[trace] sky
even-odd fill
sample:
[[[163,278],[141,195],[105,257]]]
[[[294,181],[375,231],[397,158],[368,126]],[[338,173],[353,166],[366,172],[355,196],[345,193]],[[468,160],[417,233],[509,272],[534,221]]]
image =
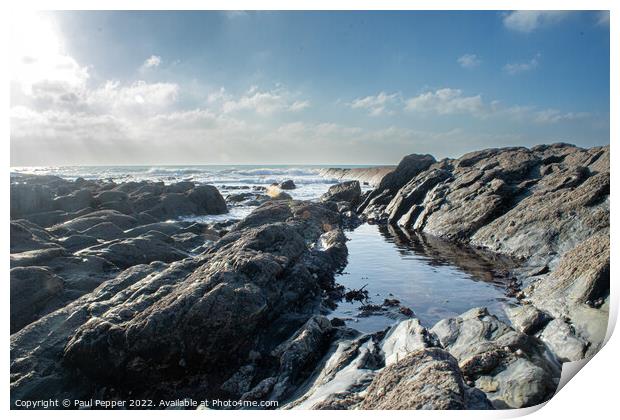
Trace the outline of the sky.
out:
[[[202,164],[395,164],[407,153],[429,153],[438,158],[457,157],[469,151],[492,147],[529,146],[563,141],[585,147],[609,144],[609,52],[610,45],[609,12],[474,11],[326,12],[156,12],[66,11],[17,14],[11,18],[11,101],[10,106],[11,166]]]

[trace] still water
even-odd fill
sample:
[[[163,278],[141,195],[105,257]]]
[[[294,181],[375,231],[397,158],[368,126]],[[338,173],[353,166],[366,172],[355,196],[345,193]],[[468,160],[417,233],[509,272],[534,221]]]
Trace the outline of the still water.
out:
[[[501,318],[505,318],[503,307],[515,301],[505,296],[505,278],[501,275],[502,271],[514,266],[514,262],[502,257],[434,238],[400,230],[390,226],[364,224],[347,234],[349,255],[348,263],[344,273],[336,277],[336,282],[350,289],[359,289],[366,285],[370,304],[382,305],[385,299],[398,299],[401,305],[411,309],[424,326],[431,327],[439,320],[460,314],[474,307],[484,306]],[[347,325],[363,332],[372,332],[381,330],[404,318],[398,307],[384,308],[369,314],[359,310],[363,303],[356,301],[348,303],[343,300],[329,316],[346,319]]]

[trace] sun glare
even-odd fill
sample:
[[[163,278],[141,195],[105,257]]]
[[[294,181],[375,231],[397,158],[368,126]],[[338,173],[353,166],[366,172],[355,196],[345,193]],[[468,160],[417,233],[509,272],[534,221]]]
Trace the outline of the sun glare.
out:
[[[25,92],[31,91],[33,85],[42,81],[58,81],[73,84],[81,83],[88,76],[86,70],[80,67],[76,61],[65,53],[61,37],[51,16],[44,12],[18,12],[12,17],[11,32],[11,80],[20,84]]]

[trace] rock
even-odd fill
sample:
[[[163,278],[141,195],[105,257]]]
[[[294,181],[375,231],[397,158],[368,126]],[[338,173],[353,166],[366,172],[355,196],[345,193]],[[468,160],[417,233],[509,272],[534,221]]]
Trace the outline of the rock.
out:
[[[12,334],[37,319],[38,312],[41,311],[50,300],[56,297],[62,292],[64,284],[63,279],[57,276],[45,268],[39,267],[17,267],[10,270],[10,309],[11,325],[10,332]]]
[[[108,190],[100,193],[95,197],[97,201],[103,204],[113,202],[128,201],[129,197],[127,193],[122,191],[112,191]]]
[[[544,355],[545,347],[538,339],[515,331],[482,308],[475,308],[455,318],[446,319],[437,323],[430,331],[437,336],[442,346],[458,360],[460,369],[466,377],[476,379],[483,377],[497,384],[494,391],[487,391],[487,396],[496,408],[520,408],[538,404],[550,398],[555,391],[560,369]]]
[[[296,186],[293,180],[286,180],[277,185],[279,186],[279,188],[283,190],[289,190],[296,189]]]
[[[10,188],[10,211],[11,219],[21,218],[25,215],[53,210],[53,194],[51,189],[45,185],[35,185],[20,183],[14,183],[13,179]]]
[[[90,207],[93,199],[91,191],[87,189],[81,189],[69,195],[61,196],[54,198],[53,203],[53,207],[57,210],[61,210],[67,212],[74,212],[84,208]]]
[[[99,242],[97,239],[91,236],[81,234],[77,234],[64,238],[60,239],[59,242],[64,248],[70,251],[75,251],[89,247],[98,244]]]
[[[147,264],[156,261],[171,262],[186,258],[187,254],[177,249],[169,241],[165,241],[161,238],[146,234],[138,237],[121,240],[116,240],[98,245],[78,251],[75,255],[82,256],[95,256],[103,258],[111,262],[121,268],[126,268],[140,264]]]
[[[381,348],[384,354],[385,361],[385,365],[388,366],[403,359],[409,354],[418,350],[430,347],[438,347],[438,340],[421,325],[418,319],[411,319],[400,322],[390,329],[382,343]]]
[[[321,196],[320,201],[330,201],[337,202],[344,201],[349,203],[354,206],[360,203],[361,191],[359,181],[349,181],[331,186],[326,193]]]
[[[225,201],[215,186],[207,185],[202,185],[196,187],[189,191],[188,198],[198,206],[199,214],[220,214],[227,213],[227,207]]]
[[[193,182],[187,181],[182,181],[174,184],[169,185],[165,187],[165,191],[167,192],[174,193],[185,193],[195,188],[195,184]]]
[[[330,343],[330,338],[333,328],[329,320],[322,316],[315,316],[307,321],[294,336],[279,346],[273,351],[273,355],[279,359],[279,369],[276,382],[272,387],[272,391],[269,397],[270,400],[280,400],[296,389],[300,382],[300,373],[302,373],[315,365],[325,353]]]
[[[438,348],[417,350],[400,361],[388,366],[376,376],[368,388],[364,399],[358,408],[365,409],[391,409],[429,409],[442,410],[463,409],[467,408],[465,400],[465,387],[457,361],[447,352]]]
[[[46,231],[38,226],[26,220],[13,220],[10,224],[10,253],[16,253],[40,249],[57,247],[56,239]]]
[[[382,210],[392,199],[395,193],[414,177],[423,171],[427,170],[436,160],[430,155],[421,155],[413,154],[404,157],[394,171],[390,172],[383,176],[377,188],[370,193],[358,208],[358,211],[370,215],[374,212],[376,207]]]
[[[110,222],[122,229],[129,229],[136,226],[137,222],[135,218],[118,212],[113,210],[101,210],[89,213],[83,216],[77,217],[51,229],[53,231],[69,231],[82,232],[92,227],[104,222]]]
[[[80,232],[83,235],[89,236],[107,241],[123,237],[125,232],[112,222],[102,222],[91,227],[85,230]]]
[[[53,259],[67,255],[67,250],[59,246],[54,247],[50,247],[42,249],[38,249],[19,253],[14,253],[10,255],[10,266],[13,267],[41,266],[45,266]]]
[[[33,366],[14,360],[12,400],[25,395],[84,395],[86,389],[100,389],[122,380],[125,390],[132,389],[133,395],[150,396],[159,389],[174,395],[196,398],[203,389],[185,381],[191,376],[205,381],[217,389],[243,366],[257,363],[256,352],[265,357],[265,364],[250,388],[278,372],[277,377],[295,385],[307,378],[305,369],[290,371],[286,368],[309,360],[318,348],[307,341],[313,334],[307,333],[279,347],[318,311],[321,301],[321,293],[317,280],[303,262],[309,252],[324,252],[310,246],[323,234],[337,228],[338,216],[318,203],[294,202],[272,202],[265,205],[273,214],[285,216],[284,220],[231,231],[202,255],[173,263],[168,268],[117,289],[112,285],[125,282],[126,273],[106,282],[65,309],[51,313],[34,324],[43,325],[55,319],[54,323],[72,325],[50,337],[51,342],[38,340],[36,352],[24,335],[13,337],[13,345],[23,357],[44,352],[48,361]],[[78,252],[78,256],[99,255],[119,264],[123,264],[112,245],[128,244],[144,238],[138,237],[86,249]],[[75,370],[81,371],[82,387],[74,386],[70,379]],[[328,333],[333,329],[329,321],[318,319],[316,326]],[[37,386],[56,377],[54,389]],[[119,256],[136,258],[131,250],[118,250]],[[140,250],[139,255],[153,248],[154,238]],[[275,356],[280,362],[275,373],[270,364]],[[253,224],[265,219],[260,216],[249,217]],[[337,246],[332,241],[326,240],[326,245]],[[333,235],[334,241],[344,236]],[[33,373],[38,368],[49,370]],[[57,352],[59,344],[65,349]]]
[[[145,212],[159,220],[173,219],[185,215],[221,214],[227,212],[227,207],[225,201],[216,188],[210,185],[202,185],[192,189],[185,193],[167,193],[163,194],[159,197],[151,197],[148,203],[143,205]]]
[[[539,310],[532,305],[524,305],[516,307],[506,309],[506,312],[514,327],[519,331],[529,335],[533,334],[540,330],[546,323],[550,321],[551,317],[547,314]]]
[[[591,237],[576,246],[571,250],[564,254],[557,267],[544,281],[540,282],[533,294],[533,301],[536,302],[561,300],[567,304],[574,303],[584,303],[609,294],[610,280],[610,267],[609,234],[600,234]],[[556,316],[562,315],[556,310]]]
[[[575,361],[580,360],[584,357],[586,348],[588,347],[588,343],[576,336],[572,328],[567,323],[560,319],[555,319],[549,322],[540,335],[540,339],[545,343],[562,362]]]
[[[376,342],[381,338],[373,335],[365,335],[358,337],[359,333],[344,329],[335,331],[333,340],[325,358],[318,366],[307,387],[304,387],[304,392],[283,408],[316,409],[355,409],[363,399],[360,395],[372,381],[375,375],[375,370],[382,366],[382,357]]]
[[[176,247],[186,252],[188,252],[204,244],[209,240],[202,235],[199,235],[191,232],[187,232],[174,235],[171,237],[174,241]]]
[[[61,210],[53,210],[44,212],[29,214],[23,217],[28,220],[44,228],[52,226],[61,223],[65,221],[70,217],[71,213],[68,213]]]

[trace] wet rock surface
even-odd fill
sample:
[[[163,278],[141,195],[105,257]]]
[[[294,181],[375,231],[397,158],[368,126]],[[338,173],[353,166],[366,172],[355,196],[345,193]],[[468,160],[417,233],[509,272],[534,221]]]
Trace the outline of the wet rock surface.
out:
[[[11,288],[15,291],[11,327],[12,332],[90,291],[125,268],[156,261],[171,262],[187,258],[192,250],[209,241],[220,238],[206,233],[207,226],[190,228],[191,222],[157,222],[181,215],[215,214],[228,211],[224,200],[215,187],[185,182],[166,186],[162,183],[136,182],[117,184],[105,181],[67,180],[53,176],[15,175],[11,179],[11,267],[27,269],[31,271],[15,270],[11,275]],[[22,298],[16,291],[31,288],[41,277],[40,273],[50,273],[63,287],[41,287],[41,293]],[[19,309],[28,298],[32,299],[28,316],[19,315],[23,309]],[[193,232],[197,237],[170,237]],[[123,207],[109,205],[113,203],[124,203]],[[29,277],[22,273],[34,273]]]
[[[115,390],[109,397],[192,398],[201,399],[207,396],[255,397],[270,392],[277,398],[286,395],[313,367],[313,356],[328,343],[334,328],[326,318],[313,318],[321,304],[321,287],[318,279],[343,268],[346,263],[344,235],[338,233],[340,216],[320,204],[295,201],[273,201],[266,204],[201,254],[170,263],[155,261],[135,264],[106,281],[92,292],[24,327],[12,336],[12,399],[94,395]],[[90,255],[113,261],[120,266],[137,254],[116,247],[153,235],[144,252],[154,248],[153,241],[165,243],[167,235],[161,232],[151,235],[150,231],[137,237],[80,251],[78,255]],[[269,386],[272,376],[278,380]]]

